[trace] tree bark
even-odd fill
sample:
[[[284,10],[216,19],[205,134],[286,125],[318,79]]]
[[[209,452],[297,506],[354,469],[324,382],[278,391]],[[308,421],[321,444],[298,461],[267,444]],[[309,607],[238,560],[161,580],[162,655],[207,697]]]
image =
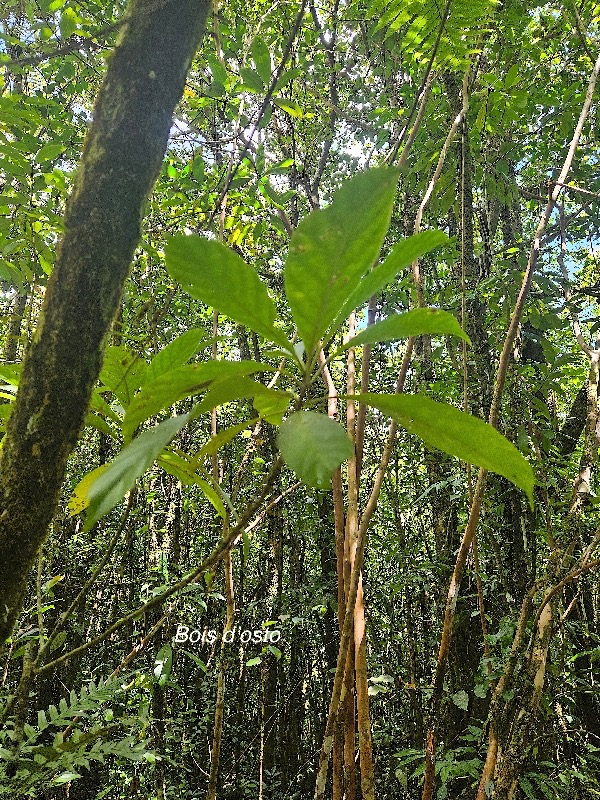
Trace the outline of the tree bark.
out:
[[[14,410],[8,426],[0,461],[0,642],[8,637],[21,607],[27,575],[46,536],[49,523],[56,508],[67,461],[82,428],[92,390],[99,375],[106,336],[117,313],[126,276],[140,233],[142,216],[146,200],[158,174],[167,144],[173,111],[183,91],[186,75],[201,37],[209,7],[207,0],[168,0],[152,5],[143,0],[131,0],[94,109],[93,119],[65,217],[65,232],[48,286],[39,324],[28,352]]]

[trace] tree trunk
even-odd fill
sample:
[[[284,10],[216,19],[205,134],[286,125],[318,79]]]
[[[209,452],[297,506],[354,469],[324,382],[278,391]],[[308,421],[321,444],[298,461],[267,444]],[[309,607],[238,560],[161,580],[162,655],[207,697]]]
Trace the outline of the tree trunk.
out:
[[[64,234],[48,286],[39,325],[28,352],[13,413],[8,426],[0,461],[0,642],[10,634],[23,599],[27,576],[45,536],[57,503],[67,460],[83,425],[92,390],[100,371],[105,340],[119,306],[123,286],[140,233],[142,213],[149,193],[160,170],[169,135],[173,110],[183,91],[186,75],[202,33],[210,4],[204,0],[170,0],[150,7],[142,0],[131,0],[97,100],[72,194],[67,205]]]

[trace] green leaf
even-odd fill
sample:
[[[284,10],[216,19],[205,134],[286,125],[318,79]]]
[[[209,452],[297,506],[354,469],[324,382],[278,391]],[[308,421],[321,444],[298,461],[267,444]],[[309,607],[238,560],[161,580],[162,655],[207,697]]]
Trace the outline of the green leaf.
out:
[[[34,160],[39,164],[40,164],[46,161],[50,161],[55,159],[65,151],[65,145],[61,143],[57,144],[48,143],[39,150]]]
[[[352,443],[345,430],[335,421],[323,414],[310,411],[299,411],[288,417],[281,425],[278,435],[278,446],[286,463],[306,485],[326,489],[330,487],[332,473],[343,461],[353,456],[354,450]]]
[[[146,362],[123,346],[112,346],[107,348],[104,357],[103,365],[100,375],[100,381],[114,393],[123,406],[127,407],[133,398],[135,392],[144,381],[148,366]]]
[[[347,342],[344,346],[344,350],[358,345],[389,341],[423,334],[454,335],[470,342],[469,338],[453,315],[447,312],[435,309],[419,308],[405,313],[393,315],[367,328]]]
[[[205,662],[193,653],[186,650],[180,650],[191,659],[203,672],[207,673],[207,668]]]
[[[88,493],[90,489],[99,477],[109,468],[110,464],[106,463],[85,474],[69,498],[67,506],[69,510],[69,515],[73,516],[82,512],[89,504],[89,500]]]
[[[269,388],[258,382],[245,377],[237,376],[216,381],[212,384],[206,396],[193,410],[194,416],[231,401],[252,397],[254,400],[253,404],[259,415],[272,424],[279,425],[292,397],[289,393]]]
[[[240,76],[243,81],[244,88],[247,88],[256,93],[262,93],[264,90],[264,83],[260,76],[253,70],[247,67],[240,68]]]
[[[284,71],[276,83],[274,88],[274,92],[278,92],[295,78],[303,75],[304,74],[302,69],[296,67],[289,70]]]
[[[252,373],[270,368],[266,365],[252,361],[233,362],[222,360],[187,365],[163,374],[142,386],[129,405],[123,421],[123,435],[126,440],[130,439],[138,426],[145,420],[186,397],[204,392],[214,380],[234,377],[239,378]],[[237,398],[228,396],[223,402]],[[208,409],[220,404],[215,401]]]
[[[307,352],[312,355],[319,341],[337,317],[363,276],[378,257],[389,222],[399,174],[395,168],[380,168],[361,173],[345,183],[335,194],[331,205],[325,209],[312,212],[300,222],[292,237],[284,272],[285,288],[291,310]]]
[[[173,656],[171,645],[167,643],[160,648],[155,660],[154,676],[159,686],[164,686],[167,682],[171,672]]]
[[[167,271],[192,296],[198,299],[288,350],[292,348],[284,334],[274,327],[276,313],[275,306],[262,282],[253,268],[248,265],[235,253],[221,243],[196,236],[178,236],[170,238],[165,249]]]
[[[13,386],[18,386],[22,367],[22,363],[16,364],[0,364],[0,379]]]
[[[262,658],[258,656],[251,659],[246,662],[246,666],[252,667],[258,665],[262,662]]]
[[[504,83],[505,89],[510,89],[514,84],[518,82],[519,78],[519,64],[515,64],[510,67],[505,77]]]
[[[264,419],[272,425],[280,425],[292,397],[290,393],[279,390],[271,389],[265,387],[262,391],[257,392],[254,396],[254,400],[253,404],[260,417]]]
[[[273,98],[274,104],[278,106],[282,110],[289,115],[295,118],[301,118],[304,114],[302,107],[297,102],[283,97]]]
[[[449,242],[448,236],[440,231],[423,231],[396,244],[392,250],[382,263],[377,265],[361,280],[357,283],[337,317],[333,326],[334,330],[346,320],[350,313],[394,280],[399,273],[425,254],[433,249]]]
[[[197,328],[192,328],[179,336],[160,351],[156,355],[150,363],[146,376],[146,380],[152,380],[164,373],[182,366],[186,364],[198,351],[201,343],[204,339],[204,330]]]
[[[87,509],[84,531],[88,531],[98,520],[118,504],[138,479],[154,461],[164,448],[187,422],[189,418],[189,414],[167,419],[155,427],[140,434],[132,443],[125,447],[111,463],[102,467],[102,471],[91,484],[81,488],[86,478],[79,484],[73,495],[72,501],[77,496]]]
[[[461,690],[452,695],[452,700],[455,705],[465,711],[469,710],[468,709],[469,698],[467,693],[463,690]]]
[[[190,463],[175,453],[169,452],[165,452],[157,458],[157,464],[169,474],[174,476],[184,485],[195,485],[199,487],[207,499],[221,518],[225,519],[226,515],[226,511],[223,503],[217,491],[205,480],[196,472],[196,465]]]
[[[256,422],[258,418],[253,418],[237,424],[223,430],[209,439],[196,454],[195,459],[197,460],[207,455],[214,455],[223,446],[233,439],[236,435]]]
[[[61,15],[59,24],[61,36],[64,40],[68,38],[77,30],[79,19],[75,11],[71,8],[66,8]]]
[[[53,779],[52,783],[55,785],[60,785],[72,782],[82,777],[80,774],[72,771],[67,771],[62,773],[58,776]]]
[[[494,428],[482,420],[446,404],[437,402],[421,395],[389,395],[370,393],[356,396],[357,400],[374,407],[392,418],[410,432],[420,437],[426,444],[470,463],[501,475],[526,492],[531,502],[535,480],[532,468],[516,447]]]
[[[253,41],[251,47],[252,57],[255,63],[256,71],[265,84],[269,83],[271,79],[271,74],[272,68],[270,52],[268,47],[262,38],[257,36]]]
[[[85,421],[85,427],[92,427],[108,436],[112,438],[117,438],[115,432],[103,417],[97,415],[92,413],[87,413]]]
[[[232,375],[212,383],[206,396],[194,409],[194,416],[222,405],[226,403],[245,398],[252,397],[257,393],[265,390],[264,385],[244,376]]]

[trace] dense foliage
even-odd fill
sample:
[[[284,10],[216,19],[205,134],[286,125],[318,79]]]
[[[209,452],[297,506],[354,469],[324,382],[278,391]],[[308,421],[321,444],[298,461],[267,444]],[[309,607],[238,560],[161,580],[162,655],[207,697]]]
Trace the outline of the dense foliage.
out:
[[[242,5],[236,0],[213,10],[174,117],[163,166],[147,204],[143,228],[79,441],[68,462],[62,496],[29,582],[22,611],[3,652],[0,698],[0,796],[46,798],[335,798],[568,799],[600,797],[600,616],[597,501],[599,322],[597,106],[593,98],[600,38],[598,6],[452,0],[444,4],[367,0]],[[16,403],[22,364],[35,331],[63,231],[64,214],[83,146],[107,62],[122,33],[125,3],[11,0],[0,13],[0,303],[2,435]]]

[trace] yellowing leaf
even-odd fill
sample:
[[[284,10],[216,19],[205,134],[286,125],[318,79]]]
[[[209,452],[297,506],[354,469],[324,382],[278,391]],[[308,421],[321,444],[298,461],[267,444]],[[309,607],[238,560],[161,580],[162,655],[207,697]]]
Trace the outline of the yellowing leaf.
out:
[[[104,464],[99,467],[86,474],[76,487],[68,501],[68,507],[70,516],[74,516],[80,513],[87,508],[90,502],[89,493],[90,488],[100,476],[108,469],[109,464]]]

